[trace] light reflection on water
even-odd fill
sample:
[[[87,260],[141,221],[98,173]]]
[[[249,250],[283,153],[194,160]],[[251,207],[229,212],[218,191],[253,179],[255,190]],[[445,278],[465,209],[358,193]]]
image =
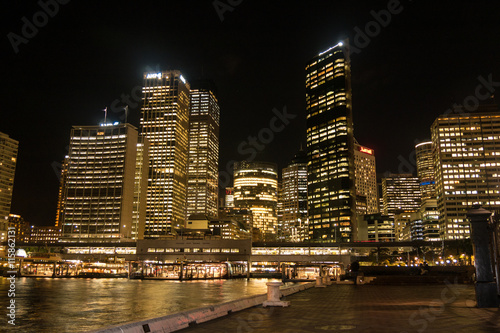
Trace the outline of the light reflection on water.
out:
[[[78,279],[20,278],[16,280],[16,322],[15,331],[22,332],[50,333],[55,332],[83,332],[123,323],[157,317],[190,309],[229,301],[248,296],[265,293],[267,279],[245,279],[198,281],[164,281],[113,279]],[[8,305],[9,299],[7,295],[9,287],[8,279],[0,277],[0,308],[5,309]],[[9,326],[4,316],[0,328]]]

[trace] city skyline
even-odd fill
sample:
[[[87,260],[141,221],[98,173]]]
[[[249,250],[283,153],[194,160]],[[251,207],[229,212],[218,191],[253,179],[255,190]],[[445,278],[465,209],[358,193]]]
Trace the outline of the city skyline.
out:
[[[388,3],[334,4],[318,1],[310,4],[266,3],[243,3],[224,13],[222,22],[211,1],[193,7],[188,4],[158,4],[154,6],[127,5],[121,6],[101,5],[96,8],[75,3],[60,5],[58,13],[26,43],[19,44],[17,54],[6,37],[4,43],[9,52],[5,76],[8,82],[5,105],[6,116],[0,125],[0,130],[19,142],[19,154],[11,212],[22,216],[33,225],[53,225],[59,184],[54,167],[64,159],[70,128],[76,125],[95,125],[103,118],[101,110],[108,105],[110,118],[117,120],[124,116],[122,95],[129,96],[129,121],[137,128],[141,102],[134,89],[142,84],[142,72],[148,69],[181,69],[189,82],[199,77],[212,78],[218,86],[221,109],[221,157],[218,170],[225,171],[228,160],[244,160],[250,156],[238,152],[239,145],[269,126],[274,109],[294,115],[282,132],[274,133],[274,140],[266,146],[255,160],[276,162],[280,169],[289,163],[301,143],[305,144],[304,65],[314,55],[348,37],[358,51],[352,53],[353,119],[357,139],[377,152],[378,172],[406,170],[412,166],[411,153],[416,141],[430,140],[430,126],[437,116],[476,93],[476,87],[488,82],[496,90],[499,67],[495,57],[499,47],[489,41],[498,29],[490,6],[445,4],[403,3],[392,13],[389,24],[378,24],[379,32],[368,35],[369,41],[361,42],[368,23],[378,22],[373,14],[388,9]],[[14,4],[10,9],[5,33],[22,34],[23,16],[30,20],[41,8],[35,3],[31,5]],[[175,13],[170,24],[184,26],[182,33],[170,31],[154,22],[163,9]],[[304,12],[310,10],[304,17],[304,23],[294,26],[287,22],[288,16]],[[469,46],[471,52],[457,54],[452,46],[459,42]],[[85,13],[97,16],[98,22],[82,22]],[[329,23],[314,26],[310,24],[330,15]],[[40,175],[31,175],[33,166],[40,171]],[[192,26],[180,25],[187,17]]]

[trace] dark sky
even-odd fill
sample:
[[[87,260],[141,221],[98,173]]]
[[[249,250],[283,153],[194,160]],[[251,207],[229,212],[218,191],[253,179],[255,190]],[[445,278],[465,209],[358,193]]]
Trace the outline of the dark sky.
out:
[[[212,1],[91,1],[71,0],[45,21],[38,2],[3,1],[2,18],[2,111],[0,130],[20,141],[12,210],[33,224],[50,225],[54,223],[58,186],[58,179],[53,166],[62,160],[67,151],[71,126],[97,124],[103,117],[103,109],[141,85],[143,70],[180,69],[189,82],[202,77],[212,79],[217,86],[221,110],[221,171],[229,160],[242,160],[250,156],[238,152],[238,145],[268,126],[275,108],[296,116],[263,150],[256,159],[277,162],[280,168],[286,166],[305,139],[304,65],[314,55],[347,37],[360,51],[351,55],[353,105],[355,136],[361,144],[375,149],[378,173],[406,171],[404,160],[410,160],[415,142],[430,139],[429,128],[435,117],[474,93],[480,76],[500,81],[499,3],[495,1],[401,1],[384,25],[376,24],[372,11],[379,12],[393,6],[394,1],[255,1],[219,0],[217,4],[237,4],[224,12],[222,22]],[[34,16],[40,26],[36,33],[27,29],[16,53],[9,40],[15,34],[22,38],[25,21],[33,22]],[[129,121],[138,127],[140,107],[131,96]],[[367,23],[370,30],[369,40],[360,40],[360,32],[366,31]],[[109,112],[109,118],[119,120],[121,113]]]

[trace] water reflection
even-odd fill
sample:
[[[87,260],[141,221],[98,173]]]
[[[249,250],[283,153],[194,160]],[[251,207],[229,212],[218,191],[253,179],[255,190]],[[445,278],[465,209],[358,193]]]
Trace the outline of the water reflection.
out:
[[[62,279],[40,278],[18,278],[16,282],[16,331],[41,333],[56,332],[82,332],[123,323],[161,316],[185,310],[228,301],[247,296],[265,293],[267,279],[244,279],[197,281],[160,281],[113,279]],[[9,285],[7,278],[0,278],[0,305],[4,310],[10,300],[7,296]]]

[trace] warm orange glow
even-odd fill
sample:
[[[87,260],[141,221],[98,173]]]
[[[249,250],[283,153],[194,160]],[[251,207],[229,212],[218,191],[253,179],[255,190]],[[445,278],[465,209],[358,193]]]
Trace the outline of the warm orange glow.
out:
[[[373,155],[373,149],[371,149],[364,147],[360,146],[360,152],[366,153],[372,155]]]

